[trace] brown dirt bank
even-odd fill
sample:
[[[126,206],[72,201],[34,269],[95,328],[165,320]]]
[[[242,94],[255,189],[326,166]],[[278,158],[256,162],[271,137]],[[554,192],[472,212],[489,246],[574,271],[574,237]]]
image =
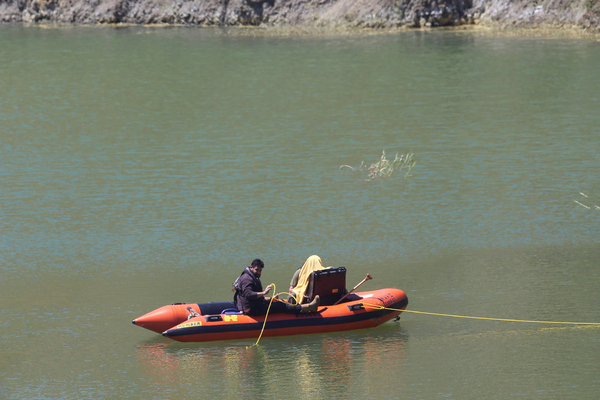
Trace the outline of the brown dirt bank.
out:
[[[594,33],[600,32],[600,0],[540,0],[534,1],[512,0],[270,0],[0,0],[0,23],[49,23],[114,24],[175,24],[209,26],[240,26],[326,28],[358,28],[381,29],[477,25],[502,28],[526,28],[563,29]]]

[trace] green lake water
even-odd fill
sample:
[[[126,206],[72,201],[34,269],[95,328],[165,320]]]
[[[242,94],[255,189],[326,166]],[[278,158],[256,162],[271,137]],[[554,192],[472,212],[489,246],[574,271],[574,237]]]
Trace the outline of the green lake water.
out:
[[[493,321],[411,313],[373,329],[317,335],[264,338],[252,349],[253,340],[181,344],[130,324],[132,319],[163,305],[178,302],[230,301],[232,282],[254,257],[265,260],[262,282],[285,292],[293,271],[314,253],[328,266],[346,266],[349,289],[370,273],[373,277],[362,289],[397,287],[409,294],[408,310],[475,317],[564,322],[600,322],[600,42],[586,39],[499,36],[467,31],[414,31],[377,35],[324,36],[247,35],[234,30],[184,28],[104,27],[38,28],[0,25],[0,399],[285,399],[289,398],[346,399],[596,399],[600,390],[600,326]],[[417,163],[408,176],[400,170],[385,178],[368,181],[366,172],[339,168],[379,162],[383,150],[389,156],[411,153]]]

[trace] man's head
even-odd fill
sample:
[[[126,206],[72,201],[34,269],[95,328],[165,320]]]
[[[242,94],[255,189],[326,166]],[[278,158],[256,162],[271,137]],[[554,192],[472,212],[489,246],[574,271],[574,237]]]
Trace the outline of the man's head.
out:
[[[262,260],[258,259],[254,259],[251,264],[250,269],[257,278],[260,278],[264,264]]]

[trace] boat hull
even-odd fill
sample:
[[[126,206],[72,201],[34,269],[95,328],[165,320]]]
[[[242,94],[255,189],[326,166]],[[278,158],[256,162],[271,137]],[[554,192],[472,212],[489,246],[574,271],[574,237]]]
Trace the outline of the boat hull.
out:
[[[202,315],[207,315],[220,314],[223,310],[235,307],[233,302],[220,302],[216,303],[177,303],[163,306],[133,320],[133,324],[150,330],[160,334],[168,329],[185,321],[194,313]]]
[[[318,312],[295,314],[276,313],[266,316],[267,320],[265,325],[265,316],[251,316],[243,314],[201,315],[184,320],[164,331],[163,336],[182,342],[199,342],[256,338],[259,336],[264,324],[263,337],[335,332],[376,327],[398,316],[408,305],[407,295],[401,290],[397,289],[381,289],[373,291],[357,293],[348,297],[352,300],[333,306],[319,307]]]

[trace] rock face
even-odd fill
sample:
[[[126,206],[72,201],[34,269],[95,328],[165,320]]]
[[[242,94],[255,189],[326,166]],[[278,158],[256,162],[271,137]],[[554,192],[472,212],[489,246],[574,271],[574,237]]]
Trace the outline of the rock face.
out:
[[[532,27],[539,26],[574,27],[592,32],[600,32],[600,0],[539,0],[535,1],[515,0],[284,0],[0,0],[0,22],[15,22],[34,23],[49,22],[95,24],[119,23],[136,24],[176,24],[210,26],[291,26],[380,28],[453,26],[467,24],[480,24],[504,27]]]

